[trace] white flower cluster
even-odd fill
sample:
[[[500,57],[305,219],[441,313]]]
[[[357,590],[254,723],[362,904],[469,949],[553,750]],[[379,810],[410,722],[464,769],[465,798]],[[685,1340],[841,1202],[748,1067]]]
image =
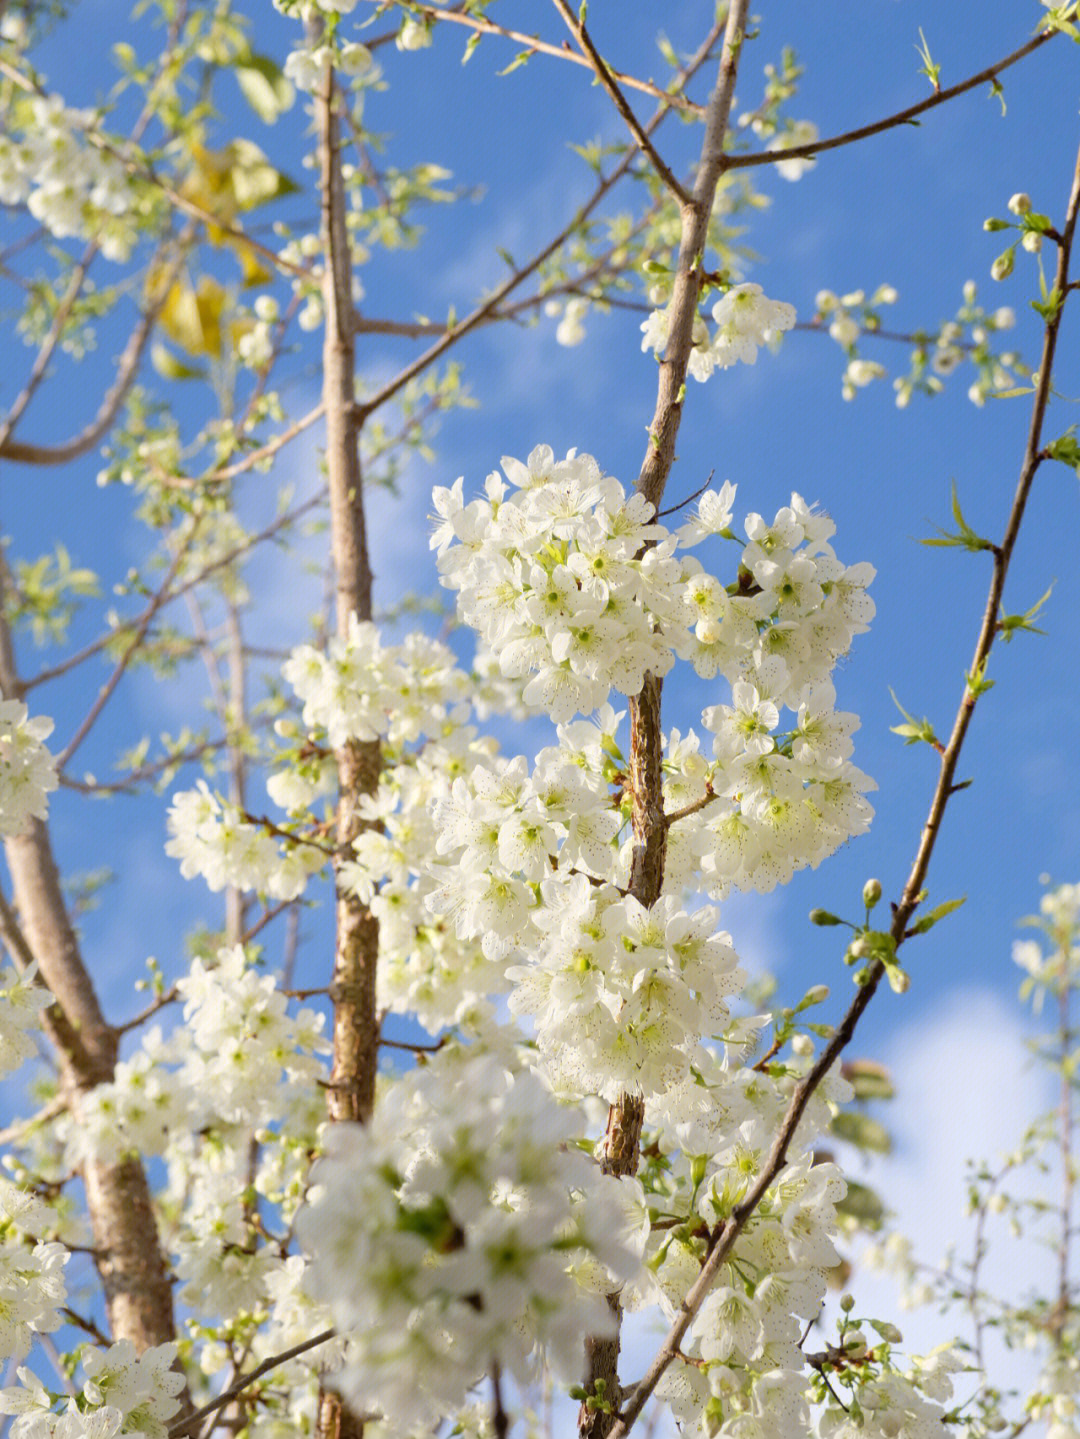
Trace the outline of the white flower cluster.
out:
[[[699,736],[669,737],[670,792],[679,805],[702,804],[678,826],[668,881],[680,886],[697,866],[705,871],[710,894],[720,899],[732,885],[768,890],[865,830],[873,813],[863,794],[874,785],[849,760],[856,716],[836,713],[829,673],[875,612],[865,589],[875,573],[869,564],[844,566],[828,544],[834,525],[795,495],[770,523],[758,514],[748,515],[737,580],[727,587],[692,558],[676,554],[711,534],[730,535],[732,485],[702,496],[696,516],[674,534],[652,521],[651,507],[600,472],[592,456],[572,454],[558,463],[546,445],[533,451],[527,463],[505,458],[504,473],[521,488],[510,494],[500,476],[488,477],[485,499],[463,504],[461,481],[434,494],[441,523],[433,538],[444,584],[459,590],[459,613],[496,653],[504,675],[526,678],[523,698],[544,708],[557,723],[603,706],[612,688],[631,695],[641,688],[645,672],[664,675],[679,655],[707,680],[721,673],[733,687],[731,704],[706,708],[702,724],[714,734],[712,766],[698,752]],[[523,884],[506,883],[514,870],[535,884],[539,857],[560,849],[549,825],[535,828],[529,864],[512,863],[509,839],[491,849],[489,876],[501,922],[487,909],[463,920],[458,895],[450,898],[459,925],[511,933],[510,913],[527,905]],[[604,784],[587,783],[593,815],[586,814],[585,793],[560,801],[590,838],[583,866],[600,878],[614,878],[603,850],[622,827]],[[479,799],[523,811],[520,826],[533,812],[557,819],[539,793],[499,797],[494,786]],[[459,881],[476,889],[484,869],[470,850],[470,872]],[[781,705],[797,714],[791,733],[778,732]],[[533,781],[542,791],[553,781],[542,772]],[[581,866],[578,854],[566,854],[563,861]],[[490,810],[475,819],[491,828]]]
[[[179,1296],[192,1317],[218,1333],[231,1324],[246,1325],[244,1343],[251,1343],[250,1316],[256,1312],[269,1321],[254,1344],[253,1353],[266,1356],[328,1326],[329,1318],[298,1293],[304,1265],[299,1256],[285,1257],[285,1243],[268,1243],[268,1214],[289,1225],[306,1188],[318,1127],[326,1117],[319,1081],[325,1076],[323,1017],[306,1008],[289,1014],[285,995],[236,948],[220,950],[215,964],[197,961],[178,987],[186,1021],[166,1039],[152,1029],[134,1054],[117,1065],[113,1082],[97,1086],[82,1102],[78,1125],[68,1121],[66,1163],[78,1165],[89,1155],[113,1164],[131,1154],[162,1157],[169,1175],[161,1199],[170,1221],[162,1228],[165,1245],[172,1252]],[[206,1373],[212,1373],[217,1365],[212,1349],[199,1359]],[[221,1348],[220,1365],[229,1363],[229,1349]],[[309,1371],[298,1366],[298,1383]]]
[[[188,975],[176,984],[184,1006],[185,1025],[164,1041],[156,1028],[148,1032],[139,1050],[129,1059],[118,1062],[113,1081],[97,1085],[84,1101],[79,1128],[73,1136],[78,1155],[89,1153],[115,1161],[127,1154],[163,1154],[171,1140],[211,1123],[267,1125],[285,1108],[280,1089],[313,1083],[325,1069],[318,1056],[330,1049],[322,1035],[323,1017],[307,1008],[292,1016],[272,977],[253,968],[242,947],[222,948],[211,966],[196,958]]]
[[[420,636],[386,647],[373,626],[353,621],[345,638],[295,651],[284,669],[303,711],[277,728],[290,753],[268,785],[299,841],[314,804],[336,786],[334,749],[379,740],[382,770],[376,791],[359,802],[363,827],[337,877],[380,921],[379,1007],[493,1039],[491,996],[510,986],[510,1013],[532,1026],[531,1072],[494,1053],[452,1048],[387,1089],[365,1131],[334,1128],[311,1207],[297,1227],[313,1261],[252,1240],[251,1204],[264,1200],[291,1217],[305,1182],[306,1144],[290,1150],[285,1132],[312,1135],[312,1113],[287,1116],[286,1054],[316,1055],[319,1037],[284,1028],[281,998],[235,954],[183,983],[192,1052],[155,1040],[118,1070],[105,1117],[146,1153],[164,1153],[180,1218],[172,1234],[184,1300],[200,1313],[265,1312],[281,1347],[324,1323],[313,1302],[329,1306],[341,1332],[345,1397],[407,1429],[455,1412],[494,1361],[521,1380],[537,1342],[575,1379],[583,1334],[604,1332],[602,1295],[624,1279],[626,1303],[676,1307],[701,1266],[702,1225],[720,1221],[754,1181],[787,1098],[784,1084],[738,1064],[748,1023],[732,1025],[726,1005],[743,980],[714,908],[687,909],[680,892],[699,875],[717,899],[735,885],[767,889],[866,826],[868,780],[849,762],[856,717],[836,712],[831,669],[872,615],[869,566],[843,566],[829,545],[833,526],[796,496],[771,521],[749,515],[742,544],[732,532],[733,486],[706,493],[676,533],[583,455],[556,461],[544,446],[489,480],[485,498],[465,504],[462,483],[436,493],[440,571],[484,643],[482,667],[499,669],[476,687],[445,646]],[[748,1436],[757,1413],[805,1414],[799,1333],[819,1307],[842,1182],[801,1150],[773,1187],[692,1332],[694,1363],[669,1376],[669,1403],[686,1423]],[[626,892],[632,857],[631,804],[611,689],[631,694],[679,658],[725,687],[701,717],[711,756],[697,733],[671,730],[663,740],[663,802],[670,824],[664,894],[648,911]],[[171,852],[213,880],[270,887],[283,854],[270,828],[232,814],[203,787],[174,804]],[[638,1181],[609,1181],[580,1153],[581,1114],[551,1098],[641,1092],[663,1139],[664,1164]],[[469,727],[470,709],[504,708],[513,697],[556,718],[559,738],[530,764]],[[716,536],[737,547],[738,565],[725,585],[685,551]],[[214,1112],[172,1117],[177,1095],[213,1094]],[[647,1207],[685,1221],[648,1236]],[[799,1133],[824,1123],[829,1103],[817,1096]],[[248,1150],[254,1122],[263,1148],[252,1188]],[[729,1040],[725,1061],[701,1042],[710,1035]],[[296,1382],[310,1399],[308,1371],[298,1364]],[[646,1269],[627,1258],[648,1243]]]
[[[68,1400],[63,1410],[57,1411],[58,1397],[49,1392],[35,1373],[21,1366],[16,1373],[21,1385],[0,1389],[0,1413],[17,1415],[9,1430],[13,1439],[107,1439],[115,1433],[142,1434],[151,1439],[167,1439],[167,1422],[180,1408],[178,1396],[184,1385],[183,1376],[172,1367],[178,1349],[175,1342],[148,1349],[138,1356],[130,1340],[123,1340],[102,1351],[88,1347],[82,1354],[82,1366],[87,1377],[81,1392],[86,1407],[79,1408],[75,1399]]]
[[[839,1172],[832,1163],[815,1163],[808,1144],[829,1118],[829,1104],[847,1096],[848,1085],[831,1077],[814,1097],[798,1131],[790,1159],[739,1238],[680,1348],[691,1362],[670,1367],[658,1388],[685,1433],[705,1439],[718,1435],[774,1439],[810,1432],[805,1363],[799,1342],[808,1322],[817,1316],[826,1291],[825,1271],[837,1263],[835,1206],[846,1190]],[[653,1231],[648,1240],[641,1279],[622,1296],[629,1308],[656,1303],[673,1318],[704,1257],[704,1230],[722,1224],[754,1184],[787,1105],[786,1084],[709,1052],[702,1055],[694,1071],[664,1096],[646,1103],[646,1124],[655,1124],[664,1152],[663,1163],[646,1171],[648,1207],[675,1221]]]
[[[133,184],[120,158],[89,140],[100,119],[94,111],[67,108],[58,95],[34,96],[23,100],[26,111],[23,132],[17,139],[12,134],[0,135],[0,203],[10,205],[26,204],[32,215],[56,238],[93,236],[108,259],[127,260],[137,236],[131,218],[138,210]]]
[[[386,767],[377,795],[363,806],[365,816],[378,818],[378,824],[362,832],[353,843],[354,856],[340,867],[339,884],[365,902],[379,921],[379,964],[376,995],[379,1008],[410,1015],[433,1034],[450,1025],[473,1022],[488,1009],[487,997],[507,987],[501,953],[490,957],[476,935],[458,935],[454,927],[434,919],[427,902],[441,882],[441,872],[431,868],[439,834],[431,811],[435,802],[445,802],[457,777],[493,760],[497,749],[493,740],[479,740],[474,729],[447,721],[444,735],[423,745],[414,755],[400,754]]]
[[[713,306],[712,315],[717,328],[711,337],[701,315],[696,317],[688,369],[692,378],[704,382],[717,369],[725,369],[739,362],[755,364],[759,347],[778,344],[783,333],[795,325],[796,311],[791,304],[766,299],[759,284],[746,283],[732,286]],[[655,309],[641,326],[643,333],[642,350],[652,350],[662,359],[670,334],[670,307],[666,305],[666,288],[660,287],[650,296],[655,303],[665,307]]]
[[[945,1344],[927,1356],[912,1356],[911,1368],[904,1372],[886,1366],[860,1374],[858,1365],[845,1377],[859,1381],[852,1383],[852,1396],[844,1402],[829,1406],[819,1420],[818,1429],[822,1439],[867,1439],[867,1435],[880,1436],[902,1435],[904,1439],[947,1439],[957,1432],[954,1424],[946,1422],[942,1406],[954,1395],[951,1374],[967,1367],[963,1356]],[[970,1432],[987,1433],[980,1425]],[[862,1337],[857,1335],[853,1340],[857,1344]]]
[[[70,1256],[62,1244],[54,1242],[37,1242],[30,1246],[26,1235],[10,1232],[18,1227],[11,1221],[0,1230],[0,1360],[22,1359],[27,1353],[34,1334],[55,1332],[65,1321],[61,1310],[68,1299],[63,1270]]]
[[[728,934],[715,932],[716,911],[706,906],[689,915],[674,899],[663,897],[650,910],[608,885],[596,887],[582,874],[567,882],[542,881],[543,906],[534,918],[543,938],[527,964],[509,968],[506,975],[517,984],[510,997],[510,1012],[530,1017],[535,1022],[538,1047],[555,1087],[615,1100],[621,1092],[662,1093],[687,1077],[702,1033],[722,1034],[729,1020],[725,999],[739,992],[745,979]]]
[[[470,681],[447,646],[422,634],[411,634],[398,646],[383,646],[376,627],[352,617],[346,639],[332,638],[325,653],[306,645],[296,648],[282,671],[302,702],[304,734],[266,783],[271,799],[292,815],[306,819],[313,804],[336,787],[336,769],[332,751],[351,741],[383,740],[397,754],[429,734],[444,745],[442,771],[429,759],[418,772],[425,785],[409,784],[403,798],[411,802],[398,839],[412,836],[414,824],[425,825],[423,815],[440,772],[453,775],[463,761],[457,754],[469,708]],[[296,898],[329,857],[325,845],[305,843],[301,834],[249,820],[198,780],[196,788],[175,794],[168,818],[170,836],[165,852],[180,860],[183,877],[201,875],[213,891],[229,885],[283,899]],[[418,854],[415,841],[404,856],[404,873],[393,861],[393,836],[386,832],[359,838],[358,866],[345,870],[367,899],[395,867],[399,876],[417,873]],[[383,821],[400,802],[389,791],[366,805],[364,818]],[[278,722],[278,733],[285,740],[298,739],[297,725],[288,720]],[[497,685],[486,686],[489,703],[498,704]]]
[[[349,740],[370,741],[386,737],[394,745],[417,739],[421,733],[437,733],[444,720],[465,718],[468,708],[453,709],[468,697],[468,677],[458,669],[452,652],[446,646],[419,634],[410,635],[402,646],[382,646],[377,627],[351,615],[346,639],[331,638],[325,654],[306,644],[296,649],[281,671],[303,704],[303,721],[309,732],[321,731],[332,748],[338,749]]]
[[[55,760],[43,743],[55,727],[51,718],[40,716],[30,719],[26,705],[19,700],[0,700],[0,836],[5,837],[21,834],[31,818],[45,819],[48,808],[47,795],[58,787]]]
[[[35,1052],[35,1035],[40,1031],[40,1015],[52,1003],[52,995],[40,984],[35,982],[37,964],[20,974],[8,966],[0,967],[0,1079],[11,1073]]]
[[[454,1047],[392,1085],[366,1127],[333,1125],[327,1134],[328,1155],[313,1172],[316,1186],[297,1223],[300,1239],[313,1253],[309,1285],[350,1338],[347,1363],[331,1380],[357,1409],[382,1413],[399,1432],[427,1428],[464,1405],[469,1388],[497,1366],[521,1383],[531,1378],[533,1347],[541,1344],[558,1375],[580,1379],[585,1335],[610,1333],[611,1316],[600,1292],[584,1292],[566,1269],[587,1256],[604,1267],[608,1289],[637,1270],[637,1257],[621,1238],[624,1222],[619,1183],[572,1145],[582,1126],[578,1110],[558,1105],[531,1071],[516,1070],[499,1056]]]
[[[242,818],[235,809],[210,792],[205,780],[198,780],[196,789],[175,794],[168,816],[169,838],[165,853],[181,861],[181,873],[185,879],[200,874],[213,892],[230,885],[243,890],[254,890],[280,900],[291,900],[303,893],[310,875],[326,864],[325,850],[302,842],[278,841],[266,826]]]
[[[290,52],[283,67],[285,76],[297,89],[310,94],[316,94],[324,87],[331,67],[351,78],[372,77],[374,67],[371,52],[361,42],[347,41],[332,45],[323,44]]]

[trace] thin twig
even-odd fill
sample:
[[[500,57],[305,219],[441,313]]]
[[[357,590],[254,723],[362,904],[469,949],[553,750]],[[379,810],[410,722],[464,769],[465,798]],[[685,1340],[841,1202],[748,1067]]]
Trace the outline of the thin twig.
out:
[[[262,1376],[283,1364],[337,1337],[335,1329],[327,1329],[304,1341],[263,1361],[213,1400],[175,1421],[167,1431],[170,1438],[188,1433],[192,1426],[206,1416],[217,1411],[237,1397]]]
[[[852,1038],[859,1020],[875,994],[886,970],[879,960],[867,969],[864,982],[832,1039],[795,1089],[768,1156],[752,1188],[713,1235],[700,1274],[680,1304],[679,1313],[647,1371],[620,1414],[608,1439],[624,1439],[674,1357],[734,1244],[786,1162],[787,1151],[812,1095]],[[1040,458],[1040,435],[1051,388],[1052,367],[1063,308],[1063,302],[1046,324],[1039,376],[1020,476],[1001,545],[996,553],[986,606],[969,674],[982,673],[998,633],[998,617],[1004,584]],[[904,941],[909,921],[920,901],[932,854],[949,800],[955,792],[953,779],[977,699],[966,682],[950,738],[942,754],[939,775],[914,861],[889,930],[898,950]],[[1069,258],[1080,205],[1080,155],[1078,151],[1058,258],[1055,286],[1063,297],[1068,279]]]
[[[542,40],[537,36],[504,27],[483,16],[469,13],[462,8],[454,9],[428,4],[417,4],[410,7],[423,17],[463,25],[479,34],[495,36],[521,44],[527,53],[538,53],[592,69],[592,63],[586,55],[575,53],[565,41],[561,46]],[[612,69],[610,73],[619,86],[639,91],[687,112],[699,115],[704,114],[704,108],[683,95],[670,92],[652,82]]]
[[[681,205],[689,200],[687,192],[659,154],[631,108],[612,73],[597,50],[582,21],[576,17],[565,0],[552,1],[595,73],[642,152],[646,155],[660,179]]]
[[[57,1095],[33,1115],[28,1118],[14,1123],[0,1131],[0,1146],[5,1146],[18,1141],[30,1130],[49,1121],[68,1109],[68,1099]]]
[[[485,322],[488,316],[497,310],[502,300],[559,249],[576,229],[580,227],[601,201],[628,171],[639,153],[638,145],[631,145],[608,177],[599,182],[593,194],[554,238],[528,262],[512,274],[463,320],[445,332],[441,338],[393,379],[372,395],[357,403],[358,418],[363,421],[466,334]],[[717,27],[713,26],[701,47],[679,76],[681,84],[704,63],[715,41]],[[650,135],[671,110],[666,96],[645,127],[645,133]]]
[[[926,99],[878,121],[814,142],[788,148],[725,157],[725,170],[773,164],[789,159],[814,158],[822,153],[856,142],[904,124],[912,123],[918,116],[950,100],[983,83],[995,80],[998,74],[1040,48],[1058,32],[1049,31],[1037,36],[999,61],[953,86],[937,91]]]
[[[132,1018],[116,1026],[115,1031],[118,1036],[139,1028],[158,1012],[169,1005],[176,1002],[179,997],[178,987],[174,984],[169,989],[158,996],[140,1012]]]
[[[185,595],[191,588],[204,582],[210,575],[229,565],[267,539],[289,526],[325,500],[325,489],[322,489],[228,551],[209,562],[198,572],[171,590],[159,589],[139,616],[119,624],[58,664],[43,670],[20,684],[19,698],[33,688],[62,676],[101,651],[123,634],[142,630],[165,605]]]
[[[121,655],[108,679],[102,687],[86,715],[57,759],[57,769],[62,771],[89,733],[139,649],[154,616],[164,603],[169,589],[198,530],[200,517],[196,516],[195,520],[171,561],[162,587],[154,601],[148,606],[129,643]]]
[[[693,801],[679,809],[664,815],[664,824],[669,827],[680,820],[699,812],[720,797],[713,790],[710,783],[706,788],[706,794],[697,800]]]

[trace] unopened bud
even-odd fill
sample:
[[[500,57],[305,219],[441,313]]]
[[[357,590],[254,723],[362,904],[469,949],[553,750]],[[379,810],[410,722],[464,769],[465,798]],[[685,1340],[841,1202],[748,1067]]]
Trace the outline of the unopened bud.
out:
[[[1037,253],[1041,250],[1042,244],[1042,234],[1036,231],[1029,230],[1025,232],[1021,240],[1022,247],[1029,253]]]
[[[873,878],[865,882],[862,893],[863,902],[867,910],[873,909],[882,897],[882,885],[878,879]]]
[[[1001,281],[1011,275],[1014,265],[1014,254],[1011,247],[996,258],[991,267],[991,276],[996,281]]]
[[[855,1299],[853,1295],[849,1293],[844,1293],[839,1301],[841,1310],[846,1313],[850,1313],[855,1306]]]
[[[900,994],[906,993],[910,987],[910,978],[906,971],[894,964],[890,964],[887,969],[887,975],[890,986],[895,993]]]
[[[810,913],[809,918],[811,923],[815,925],[824,927],[840,925],[843,921],[838,917],[827,911],[821,908],[815,908]]]
[[[1032,209],[1030,197],[1027,193],[1019,192],[1013,195],[1008,202],[1007,208],[1012,213],[1019,216],[1026,214]]]

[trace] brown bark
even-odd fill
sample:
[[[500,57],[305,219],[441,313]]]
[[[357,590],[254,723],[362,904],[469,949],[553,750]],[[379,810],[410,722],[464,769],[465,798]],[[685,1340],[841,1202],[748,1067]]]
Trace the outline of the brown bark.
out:
[[[113,1079],[118,1048],[118,1032],[106,1022],[67,910],[47,827],[35,819],[25,833],[4,842],[12,881],[18,933],[5,932],[4,940],[19,959],[37,961],[39,973],[56,1001],[44,1017],[47,1031],[57,1050],[62,1090],[76,1124],[80,1124],[85,1097],[96,1085]],[[138,1351],[175,1339],[172,1293],[145,1174],[139,1161],[131,1157],[115,1164],[89,1159],[82,1168],[97,1265],[103,1286],[109,1323],[114,1339],[130,1339]],[[10,699],[21,694],[11,635],[3,615],[3,591],[8,575],[0,562],[0,694]]]
[[[7,841],[5,846],[22,934],[56,1003],[49,1015],[49,1031],[57,1046],[62,1088],[76,1124],[80,1124],[84,1100],[96,1085],[113,1079],[119,1034],[104,1019],[65,906],[59,876],[45,825],[36,820],[26,834]],[[112,1337],[131,1340],[139,1351],[171,1341],[175,1336],[171,1286],[160,1245],[149,1188],[141,1163],[131,1157],[116,1164],[88,1159],[83,1172],[97,1268],[103,1285]]]
[[[703,260],[716,188],[724,163],[723,147],[746,19],[747,0],[733,0],[729,10],[717,83],[707,109],[704,140],[693,193],[683,206],[679,256],[671,303],[669,341],[660,368],[656,409],[649,433],[649,443],[636,488],[658,509],[675,457],[675,445],[682,414],[682,402],[703,276]],[[663,884],[667,829],[663,809],[662,780],[661,679],[648,673],[641,693],[630,701],[631,739],[629,775],[633,804],[632,820],[634,841],[630,893],[648,908],[658,900]],[[595,1394],[597,1381],[602,1381],[603,1398],[612,1404],[611,1410],[579,1408],[580,1439],[606,1439],[615,1425],[623,1395],[618,1376],[621,1310],[617,1293],[607,1297],[617,1325],[615,1338],[587,1340],[587,1387]],[[623,1093],[610,1108],[602,1165],[607,1173],[632,1176],[638,1168],[645,1103],[640,1095]]]
[[[352,616],[366,622],[372,615],[372,577],[367,545],[355,394],[354,310],[351,289],[352,270],[340,157],[338,93],[332,71],[317,104],[319,130],[321,223],[324,257],[323,297],[325,310],[323,396],[326,418],[326,453],[335,580],[337,634],[346,637]],[[339,892],[336,903],[336,935],[331,997],[334,1006],[332,1075],[327,1095],[330,1119],[366,1122],[373,1110],[379,1034],[375,984],[378,949],[378,921],[353,895]],[[337,816],[338,856],[343,860],[365,823],[357,815],[358,800],[377,789],[381,761],[379,742],[347,742],[337,754],[339,793]],[[361,1439],[363,1424],[334,1393],[321,1392],[317,1427],[320,1439]]]

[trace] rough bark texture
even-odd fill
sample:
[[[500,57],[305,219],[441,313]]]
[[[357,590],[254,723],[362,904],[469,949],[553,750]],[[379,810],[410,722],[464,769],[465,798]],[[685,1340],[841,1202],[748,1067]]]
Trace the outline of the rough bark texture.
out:
[[[675,457],[675,445],[682,414],[682,402],[703,276],[702,265],[716,188],[724,163],[723,149],[749,0],[734,0],[729,9],[717,83],[708,107],[702,149],[692,197],[682,203],[680,249],[670,309],[669,341],[660,368],[656,408],[649,434],[649,443],[636,488],[658,509]],[[633,804],[632,820],[634,841],[630,893],[648,908],[659,898],[663,884],[667,829],[663,808],[662,777],[661,679],[648,673],[641,693],[630,700],[631,740],[629,775]],[[618,1327],[614,1339],[589,1339],[586,1345],[588,1388],[596,1394],[598,1380],[611,1410],[579,1408],[580,1439],[606,1439],[616,1422],[623,1396],[618,1374],[621,1310],[617,1293],[607,1297]],[[645,1105],[641,1096],[624,1092],[610,1108],[602,1165],[608,1174],[631,1175],[637,1172]]]
[[[326,453],[335,580],[337,633],[346,636],[352,615],[365,622],[372,615],[372,576],[367,546],[355,397],[355,365],[351,249],[346,228],[336,88],[331,71],[318,104],[322,241],[325,259],[323,291],[325,313],[323,394],[326,418]],[[375,983],[378,948],[378,921],[353,895],[339,893],[336,904],[336,936],[331,996],[334,1008],[332,1073],[327,1108],[331,1119],[366,1122],[373,1109],[379,1033]],[[380,768],[379,743],[348,742],[337,754],[338,778],[337,841],[339,857],[345,858],[352,842],[364,826],[357,813],[358,800],[376,790]],[[320,1439],[361,1439],[363,1424],[334,1393],[321,1392],[317,1425]]]
[[[35,819],[25,833],[4,842],[11,877],[18,933],[3,935],[12,953],[34,961],[55,1002],[45,1014],[45,1027],[56,1049],[62,1091],[79,1125],[84,1098],[96,1085],[113,1079],[118,1047],[118,1033],[105,1021],[67,909],[47,827]],[[91,1159],[82,1167],[95,1250],[95,1262],[102,1281],[112,1338],[130,1340],[140,1352],[175,1338],[172,1293],[145,1174],[138,1159],[109,1164]],[[0,694],[9,699],[22,695],[11,634],[3,615],[3,590],[8,577],[0,557]]]
[[[46,826],[36,820],[25,835],[6,841],[5,847],[13,884],[15,906],[23,936],[56,1003],[49,1017],[49,1030],[57,1045],[62,1087],[78,1125],[84,1098],[96,1085],[113,1079],[119,1037],[104,1019],[66,909]],[[83,1172],[97,1268],[102,1280],[112,1338],[130,1339],[139,1351],[175,1338],[172,1294],[145,1175],[140,1162],[132,1158],[116,1164],[87,1160]]]
[[[330,1119],[366,1122],[373,1110],[379,1031],[375,1000],[375,983],[378,946],[378,922],[368,909],[351,895],[338,894],[336,912],[336,941],[331,996],[334,1007],[332,1076],[328,1097]],[[356,799],[377,787],[380,764],[379,744],[348,744],[339,757],[340,792],[337,837],[343,849],[363,828],[356,816]]]

